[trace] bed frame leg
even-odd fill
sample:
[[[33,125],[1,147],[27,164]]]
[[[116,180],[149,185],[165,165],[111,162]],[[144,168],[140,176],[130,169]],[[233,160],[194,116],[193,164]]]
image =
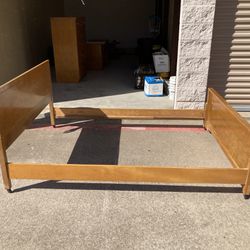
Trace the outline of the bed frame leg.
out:
[[[53,101],[52,99],[49,103],[50,115],[50,117],[51,127],[52,125],[55,129],[56,125],[56,122],[55,113]]]
[[[12,184],[11,186],[11,181],[9,176],[8,165],[6,152],[4,148],[2,138],[0,134],[0,162],[2,174],[3,184],[6,190],[9,192],[8,190],[11,190]]]
[[[210,131],[208,123],[204,121],[203,125],[204,129],[210,133],[211,133],[211,129]]]
[[[209,99],[205,105],[205,113],[204,117],[203,124],[204,129],[208,131],[210,134],[211,132],[209,128],[209,124],[208,117],[210,108],[209,103]]]
[[[212,133],[210,127],[209,122],[205,120],[203,122],[203,128],[208,132],[211,134]]]
[[[250,197],[250,160],[249,158],[248,165],[248,171],[245,183],[243,186],[243,194],[245,199],[249,199]]]

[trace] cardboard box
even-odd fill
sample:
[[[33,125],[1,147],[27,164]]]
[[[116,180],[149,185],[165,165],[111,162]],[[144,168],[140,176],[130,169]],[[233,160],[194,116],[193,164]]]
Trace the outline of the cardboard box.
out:
[[[106,44],[106,42],[104,41],[88,41],[87,44],[87,68],[90,70],[101,70],[104,68],[105,62]]]
[[[157,52],[153,54],[153,59],[156,73],[165,73],[170,72],[170,59],[168,54],[166,50],[164,49],[162,49],[161,52]]]
[[[146,96],[162,96],[163,94],[163,86],[164,80],[156,76],[146,76],[145,79],[144,88],[144,92]]]

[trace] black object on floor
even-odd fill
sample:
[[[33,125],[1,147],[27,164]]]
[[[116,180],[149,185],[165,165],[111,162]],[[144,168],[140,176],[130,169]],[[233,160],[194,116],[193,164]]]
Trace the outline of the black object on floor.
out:
[[[144,80],[146,76],[154,76],[155,74],[154,66],[151,64],[147,64],[149,65],[140,65],[135,71],[135,78],[136,76],[135,87],[137,89],[143,89],[144,87]]]

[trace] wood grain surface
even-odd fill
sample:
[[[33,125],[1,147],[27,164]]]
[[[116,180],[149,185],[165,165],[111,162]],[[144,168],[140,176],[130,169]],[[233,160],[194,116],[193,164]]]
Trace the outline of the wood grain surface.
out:
[[[241,168],[247,168],[250,157],[250,127],[249,123],[236,112],[233,108],[229,106],[223,98],[213,89],[209,89],[208,94],[208,98],[205,115],[206,119],[205,123],[208,130],[210,130],[224,151],[228,158],[232,163],[234,167]]]
[[[86,118],[91,119],[89,118],[100,119],[157,119],[181,119],[200,120],[204,119],[204,110],[186,110],[150,109],[113,109],[91,108],[55,108],[56,118]]]
[[[94,181],[108,181],[141,182],[172,183],[209,183],[232,184],[244,184],[245,182],[248,169],[218,168],[192,168],[170,167],[160,167],[130,166],[102,165],[82,165],[60,164],[20,164],[12,163],[9,165],[10,177],[14,179],[30,179],[53,180],[71,180]]]
[[[52,90],[51,89],[51,80],[49,63],[50,62],[46,61],[8,82],[0,87],[0,132],[2,139],[4,149],[7,149],[12,143],[32,122],[36,117],[51,101]]]

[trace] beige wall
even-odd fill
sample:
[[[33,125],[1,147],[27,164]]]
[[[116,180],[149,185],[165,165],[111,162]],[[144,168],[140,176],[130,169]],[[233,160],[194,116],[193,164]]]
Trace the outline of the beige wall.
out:
[[[52,16],[63,15],[63,0],[1,0],[0,3],[0,57],[1,61],[0,72],[0,84],[1,84],[24,71],[35,64],[36,64],[47,57],[47,48],[51,43],[49,17]]]
[[[155,13],[155,0],[85,0],[86,4],[86,8],[82,5],[80,0],[64,0],[65,4],[65,14],[68,16],[85,16],[87,20],[87,39],[100,39],[119,40],[121,43],[121,47],[126,48],[131,48],[136,47],[137,42],[137,38],[148,36],[149,32],[148,17]]]

